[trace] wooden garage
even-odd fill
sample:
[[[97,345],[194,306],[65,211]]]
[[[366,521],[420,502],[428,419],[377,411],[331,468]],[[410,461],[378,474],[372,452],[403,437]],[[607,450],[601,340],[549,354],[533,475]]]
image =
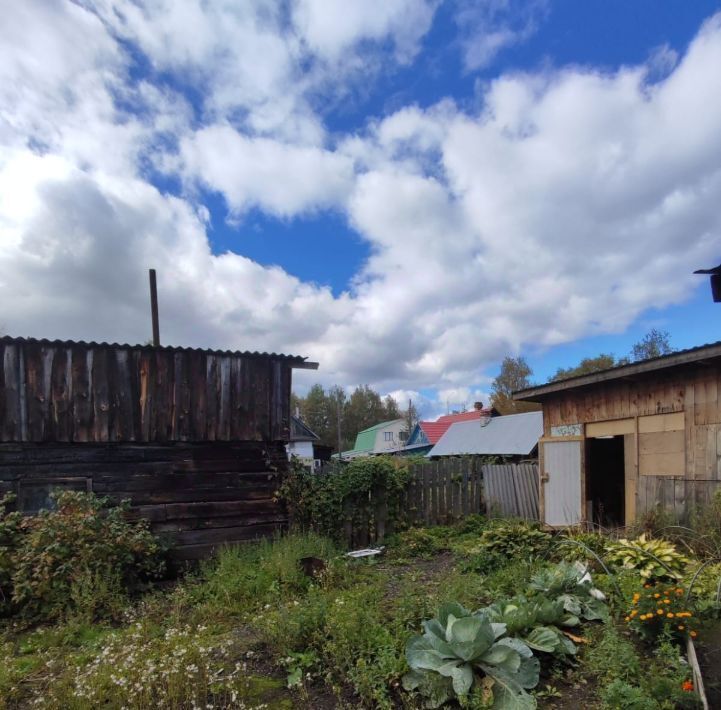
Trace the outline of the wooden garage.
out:
[[[115,501],[130,499],[133,515],[149,519],[153,531],[168,538],[177,558],[195,558],[207,555],[219,545],[271,534],[286,524],[286,514],[274,496],[287,465],[285,446],[289,438],[292,369],[317,369],[317,365],[299,357],[274,354],[1,337],[0,342],[0,495],[14,493],[18,509],[29,514],[52,505],[53,490],[87,490]]]
[[[696,506],[705,504],[721,484],[721,342],[526,389],[515,393],[514,399],[541,403],[543,410],[543,435],[539,442],[541,517],[549,526],[559,527],[589,521],[610,526],[628,524],[644,512],[660,506],[682,518]]]

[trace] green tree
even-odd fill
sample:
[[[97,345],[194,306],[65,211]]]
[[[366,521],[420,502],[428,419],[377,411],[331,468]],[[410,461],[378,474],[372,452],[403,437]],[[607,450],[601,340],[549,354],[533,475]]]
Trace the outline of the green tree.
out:
[[[347,397],[345,389],[335,384],[328,392],[328,409],[330,421],[330,428],[332,432],[330,444],[338,451],[339,431],[341,440],[340,445],[342,450],[352,449],[355,442],[355,432],[348,436],[348,428],[346,422],[345,414],[347,405]]]
[[[532,386],[531,380],[532,370],[522,355],[517,358],[506,356],[503,361],[498,376],[493,380],[491,396],[491,406],[496,408],[502,414],[511,414],[538,410],[542,407],[535,403],[513,401],[512,392]]]
[[[384,409],[384,418],[387,420],[391,420],[401,418],[402,414],[397,401],[390,395],[388,395],[383,399]]]
[[[354,444],[357,433],[367,428],[385,420],[386,410],[379,394],[367,385],[359,385],[351,394],[345,406],[343,419],[344,435],[343,439],[351,448]]]
[[[562,380],[607,369],[623,363],[612,354],[607,354],[603,353],[593,358],[584,358],[576,367],[562,368],[558,368],[555,374],[552,378],[552,381]]]
[[[666,331],[653,328],[639,341],[633,346],[631,354],[631,360],[635,362],[673,353],[674,349],[670,343],[670,334]]]

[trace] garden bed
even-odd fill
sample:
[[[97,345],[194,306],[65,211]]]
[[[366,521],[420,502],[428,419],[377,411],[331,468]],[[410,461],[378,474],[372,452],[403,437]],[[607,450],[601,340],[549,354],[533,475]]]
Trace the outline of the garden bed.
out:
[[[243,708],[420,708],[445,699],[449,707],[568,710],[575,708],[654,710],[697,707],[689,665],[681,658],[686,637],[702,627],[698,617],[714,619],[717,566],[709,564],[697,578],[691,594],[684,584],[700,566],[689,545],[677,548],[659,539],[620,543],[596,534],[574,533],[554,537],[528,523],[469,517],[452,526],[411,529],[388,538],[385,553],[378,558],[350,560],[332,540],[308,531],[228,550],[175,584],[131,598],[101,587],[103,607],[86,586],[83,595],[73,589],[63,610],[54,597],[51,617],[42,619],[42,597],[36,597],[31,616],[19,609],[0,626],[0,708]],[[719,645],[718,628],[705,628],[699,640],[699,661],[710,670]],[[708,670],[710,693],[719,691],[715,674]],[[453,667],[459,680],[455,685],[445,680]],[[596,560],[596,553],[611,566],[606,569]],[[304,569],[299,560],[314,558]]]

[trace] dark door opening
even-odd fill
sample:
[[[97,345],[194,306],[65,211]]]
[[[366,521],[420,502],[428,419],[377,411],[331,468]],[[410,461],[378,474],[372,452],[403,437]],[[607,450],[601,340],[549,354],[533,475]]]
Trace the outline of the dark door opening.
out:
[[[592,516],[595,523],[608,527],[623,526],[625,522],[625,484],[624,461],[624,436],[614,436],[606,438],[593,438],[588,440],[588,497],[592,504]]]

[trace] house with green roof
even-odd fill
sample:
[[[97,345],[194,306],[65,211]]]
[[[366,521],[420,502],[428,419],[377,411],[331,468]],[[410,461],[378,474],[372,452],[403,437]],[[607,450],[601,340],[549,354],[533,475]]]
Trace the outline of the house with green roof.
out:
[[[357,434],[355,444],[353,449],[341,453],[340,458],[347,460],[361,457],[385,454],[394,454],[401,450],[405,444],[408,433],[406,420],[402,418],[379,423],[362,431]],[[339,455],[334,453],[333,458],[338,459]]]

